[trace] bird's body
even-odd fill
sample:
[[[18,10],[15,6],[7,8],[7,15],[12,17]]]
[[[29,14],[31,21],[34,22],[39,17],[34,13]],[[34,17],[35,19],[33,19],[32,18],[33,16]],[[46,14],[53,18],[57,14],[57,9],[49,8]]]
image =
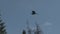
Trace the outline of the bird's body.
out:
[[[34,11],[32,11],[32,15],[35,15],[37,13]]]

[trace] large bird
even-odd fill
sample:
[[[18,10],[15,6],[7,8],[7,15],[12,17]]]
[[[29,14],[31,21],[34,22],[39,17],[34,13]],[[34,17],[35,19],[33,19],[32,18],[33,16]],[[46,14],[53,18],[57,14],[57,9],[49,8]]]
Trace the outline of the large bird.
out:
[[[35,15],[37,13],[34,11],[32,11],[32,15]]]

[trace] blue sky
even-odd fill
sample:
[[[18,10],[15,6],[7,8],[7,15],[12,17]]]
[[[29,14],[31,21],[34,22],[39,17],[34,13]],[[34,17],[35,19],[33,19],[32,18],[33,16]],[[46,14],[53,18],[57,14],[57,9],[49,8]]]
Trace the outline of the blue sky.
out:
[[[21,34],[22,30],[25,29],[26,29],[26,22],[28,18],[29,22],[32,27],[30,28],[34,27],[34,24],[36,20],[37,22],[41,27],[41,28],[44,33],[45,34],[60,34],[60,26],[59,28],[60,24],[60,0],[0,0],[0,9],[2,13],[2,18],[3,20],[6,24],[7,33],[10,34]],[[32,16],[31,14],[32,10],[35,10],[38,14],[39,15]]]

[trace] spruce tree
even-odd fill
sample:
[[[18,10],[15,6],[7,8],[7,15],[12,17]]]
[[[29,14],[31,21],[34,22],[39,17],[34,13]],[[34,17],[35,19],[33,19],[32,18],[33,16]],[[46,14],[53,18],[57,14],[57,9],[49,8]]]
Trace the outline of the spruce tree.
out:
[[[0,13],[0,34],[6,34],[6,30],[4,24],[5,24],[1,18],[1,11]]]
[[[23,30],[22,34],[26,34],[26,32],[27,31]]]

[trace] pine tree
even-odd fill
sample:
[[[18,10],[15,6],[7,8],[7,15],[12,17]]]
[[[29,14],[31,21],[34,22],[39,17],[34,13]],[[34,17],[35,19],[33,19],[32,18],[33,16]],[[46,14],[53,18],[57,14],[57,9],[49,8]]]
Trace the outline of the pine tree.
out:
[[[6,24],[2,21],[1,17],[1,13],[0,16],[0,34],[6,34],[6,30],[4,24]]]
[[[26,32],[27,31],[23,30],[22,34],[26,34]]]
[[[34,34],[43,34],[42,31],[37,23],[36,24],[36,32],[35,30]]]

